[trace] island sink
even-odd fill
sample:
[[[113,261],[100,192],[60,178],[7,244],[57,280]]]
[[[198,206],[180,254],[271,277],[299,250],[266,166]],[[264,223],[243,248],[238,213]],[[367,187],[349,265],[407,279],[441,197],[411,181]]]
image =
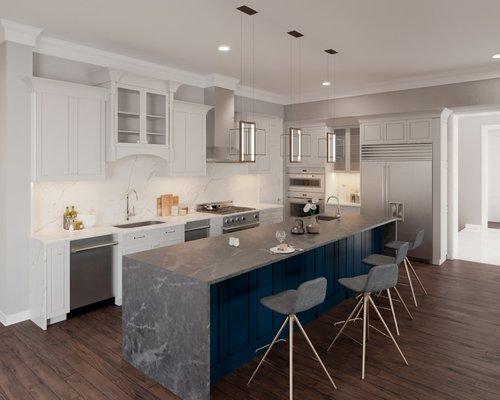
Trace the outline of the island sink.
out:
[[[148,226],[160,224],[165,223],[161,221],[143,221],[142,222],[126,223],[128,224],[113,225],[115,226],[113,227],[126,229],[131,228],[135,228],[144,226]]]
[[[340,217],[327,215],[321,215],[321,214],[316,216],[317,220],[331,221],[332,220],[340,219]]]

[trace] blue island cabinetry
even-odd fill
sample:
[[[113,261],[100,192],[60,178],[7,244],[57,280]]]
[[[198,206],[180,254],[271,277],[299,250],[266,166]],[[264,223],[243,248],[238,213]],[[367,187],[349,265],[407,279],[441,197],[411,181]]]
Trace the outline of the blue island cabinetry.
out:
[[[302,282],[324,276],[328,281],[326,302],[298,316],[303,323],[313,320],[347,298],[349,294],[338,282],[339,278],[353,276],[368,272],[360,261],[366,256],[375,252],[381,252],[385,225],[373,229],[358,233],[348,237],[243,274],[211,285],[210,290],[210,344],[211,382],[214,383],[228,373],[248,362],[256,355],[255,350],[271,341],[285,318],[260,305],[260,298],[289,289],[296,289]]]

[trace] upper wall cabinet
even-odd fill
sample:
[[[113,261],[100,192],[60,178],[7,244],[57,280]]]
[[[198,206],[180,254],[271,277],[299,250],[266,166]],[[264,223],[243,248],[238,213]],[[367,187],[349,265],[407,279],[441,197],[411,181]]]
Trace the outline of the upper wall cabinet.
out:
[[[206,174],[206,116],[208,112],[212,107],[202,104],[184,102],[175,100],[173,103],[173,109],[172,116],[173,120],[172,129],[172,148],[170,164],[170,171],[172,176],[198,176]]]
[[[142,88],[113,82],[109,84],[112,93],[111,110],[111,125],[107,143],[108,151],[108,159],[111,161],[131,155],[142,154],[154,155],[169,160],[169,126],[170,122],[169,109],[169,103],[170,97],[168,92]]]
[[[40,78],[28,78],[27,82],[32,91],[32,180],[37,181],[103,179],[105,175],[105,143],[106,121],[106,104],[109,97],[109,91],[101,88]]]
[[[335,135],[335,153],[334,172],[359,172],[360,168],[360,130],[358,126],[350,126],[352,127],[333,128],[333,132]]]
[[[410,143],[431,143],[433,140],[433,118],[437,118],[437,116],[431,115],[422,115],[422,116],[407,118],[403,116],[394,118],[374,119],[366,120],[361,123],[361,143],[366,145],[373,144],[387,144]]]

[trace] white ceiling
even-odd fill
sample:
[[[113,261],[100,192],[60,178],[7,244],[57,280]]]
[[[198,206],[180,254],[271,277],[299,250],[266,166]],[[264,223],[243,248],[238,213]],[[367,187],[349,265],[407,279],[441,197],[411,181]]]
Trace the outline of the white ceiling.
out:
[[[0,17],[42,28],[44,36],[57,38],[202,74],[218,73],[240,78],[240,13],[234,9],[244,3],[260,12],[253,18],[255,29],[255,87],[289,97],[290,39],[285,32],[295,28],[306,35],[302,40],[302,84],[303,100],[330,94],[329,89],[320,85],[325,76],[326,60],[323,50],[332,47],[340,52],[336,57],[336,94],[361,93],[385,89],[422,86],[446,81],[452,76],[457,80],[477,79],[482,76],[500,76],[500,60],[491,59],[492,54],[500,52],[500,0],[240,0],[79,0],[0,0]],[[217,51],[217,46],[222,43],[231,45],[232,51],[226,55]],[[248,73],[244,78],[244,84],[251,85]]]

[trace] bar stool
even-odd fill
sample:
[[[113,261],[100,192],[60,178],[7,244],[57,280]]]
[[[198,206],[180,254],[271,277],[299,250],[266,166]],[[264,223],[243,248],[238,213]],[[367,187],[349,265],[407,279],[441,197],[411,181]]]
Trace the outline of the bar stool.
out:
[[[342,278],[337,281],[348,289],[362,294],[362,298],[358,302],[347,319],[344,322],[341,328],[333,340],[328,348],[328,352],[342,333],[348,323],[354,321],[352,318],[359,309],[363,312],[363,340],[362,345],[363,349],[362,356],[362,379],[365,379],[366,344],[367,340],[369,321],[368,313],[370,305],[372,306],[387,332],[387,335],[377,329],[375,329],[385,336],[389,336],[403,359],[405,364],[409,365],[405,357],[372,298],[370,294],[396,287],[398,276],[398,268],[396,264],[374,266],[370,269],[368,274],[356,276],[351,278]]]
[[[362,262],[363,263],[370,266],[377,266],[381,265],[394,264],[398,266],[405,260],[409,246],[409,243],[405,242],[402,242],[398,249],[397,248],[395,257],[392,257],[380,254],[373,254],[363,259]],[[390,306],[389,310],[392,312],[395,327],[398,337],[400,334],[395,311],[391,294],[390,287],[386,291]],[[410,319],[414,319],[408,308],[405,302],[399,292],[396,286],[391,289],[393,289],[401,302],[410,318]],[[385,309],[385,307],[379,307]]]
[[[277,313],[287,316],[267,350],[247,383],[249,385],[269,353],[280,336],[286,324],[289,323],[289,399],[293,400],[293,329],[294,323],[296,323],[334,388],[338,389],[306,333],[295,314],[306,311],[324,302],[326,296],[327,280],[324,278],[318,278],[303,283],[295,290],[289,290],[270,296],[262,298],[261,302],[264,306]]]
[[[418,307],[417,301],[414,289],[413,284],[409,271],[408,266],[409,266],[414,275],[421,287],[425,295],[427,295],[427,292],[422,283],[410,261],[407,255],[404,260],[404,263],[409,285],[411,290],[415,306]],[[409,243],[409,251],[417,249],[423,242],[424,235],[424,231],[423,229],[418,232],[414,241]],[[406,242],[398,241],[392,241],[385,245],[388,249],[389,248],[397,250]]]

